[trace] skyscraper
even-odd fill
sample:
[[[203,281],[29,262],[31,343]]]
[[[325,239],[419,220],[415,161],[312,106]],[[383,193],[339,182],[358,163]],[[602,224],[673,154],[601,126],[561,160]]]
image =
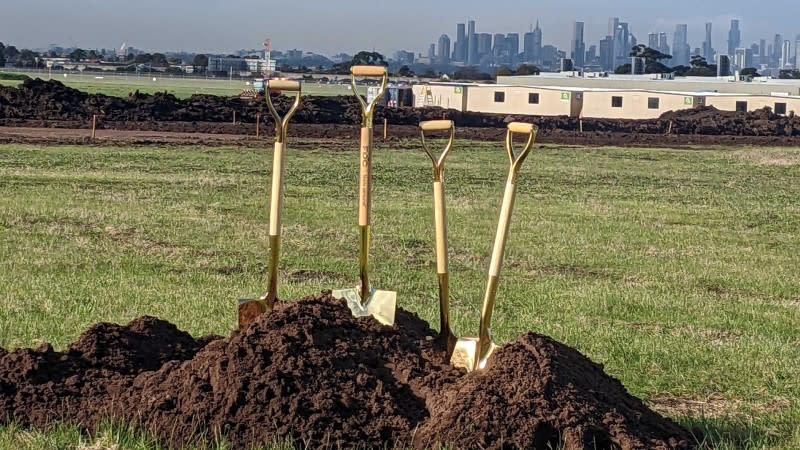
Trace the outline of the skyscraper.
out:
[[[600,64],[603,69],[607,71],[612,71],[615,69],[614,64],[615,59],[614,54],[614,42],[612,36],[607,36],[602,40],[600,41],[599,50],[599,54]]]
[[[660,33],[659,34],[659,46],[658,50],[662,53],[666,55],[671,55],[671,49],[669,45],[668,44],[668,40],[667,33],[663,32],[662,32]]]
[[[783,45],[783,39],[780,34],[776,34],[774,38],[773,44],[772,59],[771,63],[774,68],[780,65],[782,47]]]
[[[497,64],[505,63],[505,55],[507,54],[506,45],[506,39],[505,34],[500,33],[496,33],[493,37],[493,44],[492,48],[493,62]]]
[[[648,47],[654,49],[659,50],[659,35],[656,33],[649,33],[648,36]]]
[[[513,68],[518,64],[518,59],[520,51],[520,37],[518,33],[510,33],[506,35],[506,41],[508,56],[508,62]]]
[[[702,55],[710,65],[715,59],[715,53],[713,48],[712,39],[712,23],[708,21],[705,25],[705,40],[703,43],[702,51]]]
[[[467,51],[467,63],[473,65],[478,63],[478,38],[475,31],[475,21],[471,19],[468,23],[467,40],[468,38]]]
[[[439,49],[438,54],[438,63],[443,64],[449,64],[450,60],[451,42],[449,36],[444,34],[439,37],[438,44]]]
[[[781,50],[781,56],[780,61],[779,68],[784,69],[790,66],[791,44],[790,40],[784,40]]]
[[[536,26],[533,32],[533,61],[540,61],[542,58],[542,31],[539,25],[539,21],[537,20]]]
[[[741,41],[741,32],[739,28],[739,20],[735,19],[731,19],[731,27],[729,32],[728,43],[728,55],[734,56],[736,49],[740,47]]]
[[[672,50],[673,54],[672,62],[673,66],[683,65],[688,67],[690,58],[690,46],[688,43],[688,26],[685,24],[678,24],[674,33],[673,46]]]
[[[461,23],[457,25],[457,30],[456,39],[453,59],[458,62],[466,62],[468,42],[467,41],[465,24]]]
[[[573,37],[571,44],[571,57],[575,66],[582,67],[585,65],[585,54],[584,31],[584,22],[574,22]]]
[[[769,57],[767,53],[767,47],[765,38],[760,40],[759,51],[760,59],[759,63],[764,65],[769,64]]]
[[[795,68],[796,68],[800,69],[800,35],[799,33],[796,37],[795,48]]]
[[[477,56],[474,64],[479,64],[484,57],[485,56],[490,56],[492,52],[492,35],[489,33],[481,33],[477,35],[477,44],[476,48],[477,52]]]

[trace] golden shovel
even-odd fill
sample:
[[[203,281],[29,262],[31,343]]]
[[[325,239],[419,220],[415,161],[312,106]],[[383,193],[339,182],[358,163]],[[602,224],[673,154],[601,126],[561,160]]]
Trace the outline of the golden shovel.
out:
[[[437,271],[439,290],[440,322],[440,332],[439,337],[446,346],[447,355],[450,356],[455,346],[457,339],[452,331],[450,319],[449,292],[448,252],[447,237],[447,223],[444,190],[444,166],[445,160],[452,148],[456,131],[452,120],[433,120],[419,123],[422,145],[424,150],[433,163],[434,175],[434,184],[433,182]],[[433,155],[426,142],[425,131],[432,132],[449,131],[449,140],[438,159]]]
[[[388,83],[388,73],[386,68],[382,66],[353,66],[351,70],[352,76],[352,86],[363,112],[363,121],[361,131],[359,199],[360,257],[359,256],[360,274],[360,286],[352,289],[333,290],[332,297],[345,299],[352,313],[356,317],[372,316],[381,323],[390,326],[394,324],[396,304],[396,292],[371,289],[368,280],[371,223],[373,127],[375,108],[381,97],[385,94]],[[380,90],[372,101],[368,104],[357,94],[356,77],[378,77],[382,78]]]
[[[521,166],[533,147],[539,129],[535,125],[523,123],[514,122],[508,124],[505,146],[510,160],[510,167],[502,204],[489,270],[489,275],[481,313],[479,338],[462,338],[458,340],[451,359],[451,365],[471,371],[485,368],[488,359],[497,347],[491,338],[490,326],[499,283],[499,277],[507,239],[515,197],[517,183]],[[517,155],[514,148],[513,138],[515,133],[529,136],[523,150]]]
[[[284,171],[284,159],[289,122],[300,105],[301,93],[301,84],[295,81],[270,80],[267,85],[266,94],[268,108],[275,119],[276,133],[276,138],[274,146],[270,208],[270,224],[269,241],[270,251],[268,289],[266,293],[258,299],[239,299],[238,316],[239,329],[255,321],[260,315],[273,309],[277,296],[280,255],[281,233],[281,216],[283,205]],[[284,91],[296,93],[295,101],[285,116],[281,118],[270,99],[268,91]]]

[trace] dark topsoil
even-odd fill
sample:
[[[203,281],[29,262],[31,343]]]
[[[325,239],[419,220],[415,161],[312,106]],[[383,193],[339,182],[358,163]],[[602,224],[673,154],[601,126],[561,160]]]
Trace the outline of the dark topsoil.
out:
[[[435,448],[444,443],[460,448],[503,449],[547,449],[562,445],[568,449],[684,449],[696,446],[688,431],[650,410],[639,400],[629,395],[621,384],[575,350],[546,337],[528,333],[495,353],[485,371],[465,374],[447,364],[429,326],[414,315],[399,310],[395,327],[385,327],[370,318],[353,319],[344,303],[327,294],[293,303],[284,303],[252,325],[228,338],[193,339],[170,324],[147,316],[124,326],[102,324],[93,327],[63,353],[46,346],[33,350],[0,351],[0,423],[15,422],[41,428],[56,420],[72,422],[92,431],[104,416],[137,423],[168,445],[204,444],[223,434],[236,449],[288,439],[303,447],[382,448],[413,443],[415,448]]]
[[[47,81],[35,79],[25,81],[20,88],[0,87],[0,124],[21,126],[38,121],[86,123],[95,114],[102,114],[101,126],[112,129],[117,124],[135,123],[141,129],[152,129],[143,124],[155,122],[183,123],[179,129],[163,131],[184,131],[186,124],[222,124],[231,123],[235,111],[237,122],[254,125],[258,112],[265,122],[271,122],[271,117],[261,101],[206,95],[195,95],[188,99],[178,99],[169,93],[151,95],[134,93],[125,98],[86,93],[65,86],[57,80]],[[707,107],[666,113],[657,119],[637,120],[597,119],[583,119],[583,133],[623,133],[639,135],[694,135],[770,137],[792,138],[800,136],[800,117],[781,117],[766,109],[753,112],[724,112]],[[445,118],[452,119],[458,128],[504,128],[507,123],[513,120],[536,123],[544,135],[556,132],[575,134],[581,129],[579,118],[561,117],[514,116],[465,112],[439,108],[377,108],[376,120],[379,124],[385,117],[391,126],[417,125],[420,121]],[[301,106],[292,122],[299,124],[358,125],[361,120],[361,110],[354,96],[325,97],[304,96]],[[283,114],[292,102],[288,97],[277,97],[278,108]],[[190,131],[207,132],[216,127],[206,127]]]

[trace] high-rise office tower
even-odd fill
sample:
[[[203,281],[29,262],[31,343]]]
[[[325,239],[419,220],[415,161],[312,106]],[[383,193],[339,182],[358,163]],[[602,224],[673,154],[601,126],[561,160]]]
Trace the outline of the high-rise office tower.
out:
[[[506,43],[508,55],[508,63],[514,68],[518,63],[519,56],[520,50],[520,37],[518,33],[510,33],[506,35]]]
[[[602,40],[600,41],[599,48],[599,54],[600,64],[603,69],[607,71],[612,71],[615,69],[614,64],[615,59],[614,54],[614,42],[612,36],[607,36]]]
[[[710,65],[715,60],[715,56],[712,41],[712,23],[708,21],[705,25],[705,40],[703,43],[702,51],[702,55]]]
[[[477,51],[477,55],[475,64],[480,63],[484,56],[490,56],[492,52],[492,35],[489,33],[478,33]]]
[[[785,40],[781,48],[781,55],[779,68],[784,69],[790,66],[791,44],[790,40]]]
[[[456,41],[454,47],[454,54],[453,59],[458,62],[466,62],[466,51],[468,46],[466,34],[466,28],[465,24],[461,23],[457,24],[457,28]]]
[[[585,61],[585,65],[595,64],[595,60],[597,59],[597,46],[595,45],[591,45],[586,52]]]
[[[716,57],[717,73],[717,77],[726,77],[731,75],[731,65],[729,56],[718,53]]]
[[[585,54],[584,31],[584,22],[574,22],[573,37],[571,44],[571,58],[575,66],[582,67],[585,65]]]
[[[506,47],[506,39],[505,34],[500,33],[496,33],[493,37],[493,41],[492,50],[493,60],[496,64],[505,62],[505,56],[507,52]]]
[[[776,34],[774,38],[773,44],[772,59],[771,63],[772,67],[776,67],[780,65],[782,47],[783,45],[783,39],[780,34]]]
[[[475,31],[475,21],[471,19],[468,23],[467,40],[468,38],[467,51],[467,63],[473,65],[478,63],[478,38]]]
[[[449,64],[450,60],[451,42],[450,38],[445,33],[439,37],[438,44],[439,49],[438,54],[438,62],[441,64]]]
[[[630,36],[627,23],[619,22],[614,35],[614,48],[615,60],[614,64],[616,68],[629,62],[631,50],[631,45]]]
[[[796,68],[800,69],[800,35],[799,33],[796,37],[795,46],[795,68]]]
[[[765,65],[769,63],[769,57],[768,57],[766,41],[765,39],[761,39],[760,41],[759,50],[759,64]]]
[[[658,33],[649,33],[648,36],[648,47],[657,50],[659,50],[659,37]]]
[[[436,56],[436,45],[432,43],[429,48],[428,55],[428,57],[432,63],[435,62]]]
[[[753,67],[753,63],[752,58],[753,54],[751,48],[739,48],[735,50],[734,64],[738,70],[740,70]]]
[[[731,27],[729,32],[728,41],[728,55],[735,55],[736,49],[740,47],[741,41],[741,32],[739,28],[739,20],[735,19],[731,19]]]
[[[659,34],[659,46],[658,50],[662,53],[666,55],[671,55],[671,49],[669,45],[668,44],[668,40],[667,33],[663,32],[662,32],[660,33]]]
[[[612,65],[616,64],[616,56],[618,51],[617,46],[618,45],[617,36],[619,25],[619,18],[615,17],[609,18],[609,28],[608,35],[610,35],[612,39],[612,53],[615,60]]]
[[[542,31],[539,24],[539,21],[537,20],[536,26],[533,32],[533,61],[540,61],[542,58]]]
[[[687,66],[689,65],[690,55],[690,47],[688,43],[688,26],[685,24],[677,24],[674,35],[672,53],[673,51],[673,57],[671,61],[674,66],[682,65]]]

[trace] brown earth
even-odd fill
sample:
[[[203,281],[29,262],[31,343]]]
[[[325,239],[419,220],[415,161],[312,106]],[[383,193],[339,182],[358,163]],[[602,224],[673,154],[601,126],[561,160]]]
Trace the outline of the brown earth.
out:
[[[35,350],[0,351],[0,423],[15,422],[41,428],[56,420],[71,421],[91,431],[104,416],[134,422],[169,445],[204,444],[223,434],[234,449],[289,439],[304,447],[383,448],[412,443],[415,448],[435,448],[442,444],[455,444],[457,448],[542,449],[563,445],[568,449],[692,449],[696,444],[687,431],[654,412],[626,392],[624,386],[576,351],[541,335],[528,334],[500,349],[483,372],[467,374],[448,365],[429,325],[412,314],[399,311],[395,327],[385,327],[370,318],[353,319],[344,303],[327,294],[294,303],[280,303],[274,312],[228,338],[193,339],[170,324],[151,318],[138,319],[124,327],[106,324],[95,326],[62,353],[45,346]]]
[[[406,108],[392,109],[379,107],[376,111],[376,123],[380,125],[385,117],[391,128],[391,136],[395,138],[417,137],[416,125],[423,120],[447,118],[454,120],[461,138],[495,140],[504,132],[505,124],[511,121],[535,122],[540,128],[542,142],[575,145],[612,145],[656,147],[702,145],[800,145],[800,117],[775,115],[768,109],[751,112],[724,112],[708,107],[664,113],[660,118],[643,120],[583,119],[562,117],[515,116],[466,112],[437,108]],[[256,119],[260,113],[262,131],[271,133],[271,118],[262,102],[231,97],[196,95],[188,99],[178,99],[169,94],[146,95],[136,92],[124,98],[85,93],[65,86],[57,81],[36,80],[26,80],[20,88],[0,87],[0,127],[39,127],[86,128],[94,114],[100,115],[100,127],[105,129],[236,135],[254,135]],[[353,96],[328,97],[304,96],[302,105],[293,120],[292,134],[299,138],[352,138],[352,129],[360,123],[361,110]],[[276,96],[279,111],[286,111],[291,103],[288,97]]]
[[[268,147],[273,133],[270,126],[259,140],[255,138],[254,125],[210,124],[198,124],[175,122],[119,123],[104,126],[97,131],[96,139],[91,139],[91,131],[85,122],[4,121],[0,119],[0,144],[135,146],[166,145],[187,145],[261,147]],[[588,132],[578,133],[559,130],[541,131],[537,143],[587,147],[602,146],[649,148],[690,148],[714,146],[800,146],[800,138],[783,136],[756,136],[668,135]],[[319,148],[318,140],[324,142],[324,147],[333,151],[358,150],[359,131],[357,125],[313,124],[290,126],[289,146],[297,149],[311,145]],[[504,138],[505,130],[500,128],[458,128],[456,139],[501,142]],[[389,130],[389,143],[410,139],[415,140],[420,136],[417,126],[392,126]],[[382,142],[382,132],[376,129],[376,142]],[[1,126],[4,123],[16,126]]]

